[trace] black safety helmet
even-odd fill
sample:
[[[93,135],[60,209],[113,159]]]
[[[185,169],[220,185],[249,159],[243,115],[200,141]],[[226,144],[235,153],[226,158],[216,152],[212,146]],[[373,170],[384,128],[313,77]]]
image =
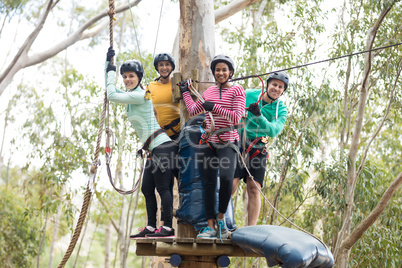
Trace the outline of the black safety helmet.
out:
[[[154,59],[154,66],[157,72],[159,73],[158,68],[158,62],[163,61],[169,61],[171,63],[172,67],[172,72],[175,68],[175,61],[172,55],[168,53],[160,53],[156,55]]]
[[[140,84],[144,74],[144,70],[142,65],[140,61],[136,60],[127,60],[121,65],[120,69],[120,73],[122,76],[124,72],[132,71],[136,73],[139,79],[138,85],[139,84]],[[137,84],[136,88],[138,86]]]
[[[215,68],[217,63],[222,62],[226,63],[229,67],[229,70],[233,71],[233,75],[235,70],[235,65],[233,60],[229,57],[225,55],[221,54],[220,55],[216,55],[211,62],[210,68],[214,76]]]
[[[289,77],[287,73],[283,71],[279,72],[274,72],[270,74],[269,75],[267,79],[267,88],[268,90],[268,85],[271,79],[277,79],[283,82],[284,82],[285,86],[283,87],[285,88],[284,90],[285,92],[287,88],[289,83]]]

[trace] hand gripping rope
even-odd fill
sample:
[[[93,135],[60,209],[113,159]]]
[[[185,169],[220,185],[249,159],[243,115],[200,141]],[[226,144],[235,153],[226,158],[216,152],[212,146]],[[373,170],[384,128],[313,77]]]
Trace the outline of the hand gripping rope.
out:
[[[192,80],[190,79],[188,79],[187,82],[189,86],[190,91],[195,95],[196,95],[198,99],[200,99],[203,104],[205,101],[201,94],[193,87]],[[215,127],[215,122],[211,111],[208,111],[209,117],[210,115],[211,123],[210,130],[206,133],[205,140],[206,140],[211,136],[214,131]]]

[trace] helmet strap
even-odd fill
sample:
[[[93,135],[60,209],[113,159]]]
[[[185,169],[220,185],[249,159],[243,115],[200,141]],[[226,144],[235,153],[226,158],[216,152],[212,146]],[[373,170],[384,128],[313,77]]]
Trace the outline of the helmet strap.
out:
[[[275,99],[270,96],[267,90],[266,92],[267,96],[271,101],[272,99],[272,102],[276,101],[278,98]]]
[[[169,73],[167,76],[164,76],[160,75],[157,80],[159,80],[161,78],[165,79],[169,78],[171,73],[172,73],[173,70],[170,72]],[[158,72],[159,74],[159,71]]]

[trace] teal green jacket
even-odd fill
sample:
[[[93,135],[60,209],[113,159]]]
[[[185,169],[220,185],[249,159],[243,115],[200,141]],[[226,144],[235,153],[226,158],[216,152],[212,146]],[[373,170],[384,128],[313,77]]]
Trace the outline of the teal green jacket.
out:
[[[151,100],[145,99],[145,91],[138,87],[132,91],[128,92],[117,89],[115,85],[116,73],[115,71],[110,71],[106,74],[106,68],[109,62],[106,62],[105,73],[105,78],[108,100],[118,103],[127,104],[127,117],[139,138],[142,143],[144,143],[150,135],[160,128],[158,123],[154,114],[153,105]],[[171,140],[166,133],[162,133],[155,138],[150,144],[149,149],[151,151],[156,147],[163,143]]]
[[[260,137],[264,137],[268,136],[273,138],[277,136],[283,129],[286,121],[287,115],[287,108],[282,101],[278,100],[272,103],[267,103],[261,100],[259,104],[261,116],[257,117],[252,114],[253,113],[248,112],[245,122],[246,137],[249,139],[254,139]],[[261,90],[257,89],[246,89],[246,109],[251,104],[257,102],[261,94]]]

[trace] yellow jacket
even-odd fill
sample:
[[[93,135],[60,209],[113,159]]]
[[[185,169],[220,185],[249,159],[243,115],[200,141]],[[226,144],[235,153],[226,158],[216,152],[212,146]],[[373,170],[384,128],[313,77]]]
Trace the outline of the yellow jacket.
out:
[[[164,84],[154,81],[149,84],[148,88],[151,93],[152,102],[156,111],[156,117],[159,124],[162,127],[170,123],[174,120],[180,117],[180,103],[173,103],[172,98],[172,87],[171,83]],[[180,122],[172,129],[167,130],[166,133],[170,136],[180,132]]]

